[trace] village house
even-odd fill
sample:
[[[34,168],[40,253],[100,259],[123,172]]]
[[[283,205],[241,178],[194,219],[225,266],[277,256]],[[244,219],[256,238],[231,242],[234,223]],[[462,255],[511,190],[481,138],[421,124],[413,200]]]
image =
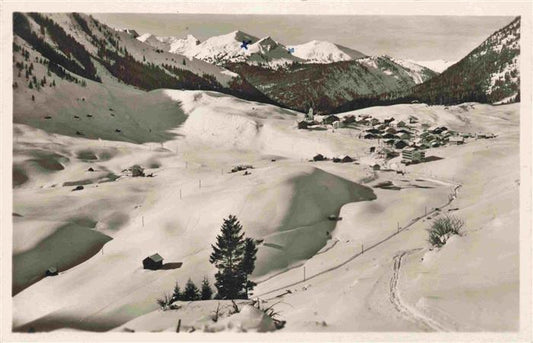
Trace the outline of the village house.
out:
[[[58,275],[58,271],[56,267],[49,267],[45,272],[45,276],[56,276]]]
[[[384,135],[383,134],[382,138],[387,139],[398,139],[401,138],[397,135],[391,134],[392,133],[388,133]]]
[[[370,129],[367,129],[366,132],[374,134],[379,134],[383,133],[381,131],[374,128]]]
[[[343,124],[348,125],[346,124],[355,123],[355,116],[351,115],[347,116],[346,115],[343,119]]]
[[[365,135],[364,134],[364,139],[374,139],[378,138],[378,136],[374,134],[370,133],[369,133]]]
[[[330,115],[323,120],[323,124],[331,124],[336,121],[340,121],[340,120],[337,116],[333,115]]]
[[[423,151],[418,150],[414,149],[407,149],[403,151],[402,152],[402,159],[401,163],[408,164],[414,163],[418,163],[424,161],[425,157],[425,152]]]
[[[307,129],[309,124],[308,123],[307,121],[301,121],[299,122],[298,123],[298,129]]]
[[[399,138],[405,140],[409,140],[411,137],[411,135],[407,133],[404,133],[400,134]]]
[[[459,136],[452,136],[454,137],[450,137],[449,142],[450,144],[459,145],[464,144],[464,138]]]
[[[389,146],[393,146],[395,141],[395,139],[388,139],[384,141],[385,144]]]
[[[397,140],[396,142],[395,140],[394,147],[397,149],[402,149],[408,146],[410,144],[407,141],[403,140]]]
[[[313,161],[321,161],[325,160],[325,158],[322,154],[318,154],[313,157]]]

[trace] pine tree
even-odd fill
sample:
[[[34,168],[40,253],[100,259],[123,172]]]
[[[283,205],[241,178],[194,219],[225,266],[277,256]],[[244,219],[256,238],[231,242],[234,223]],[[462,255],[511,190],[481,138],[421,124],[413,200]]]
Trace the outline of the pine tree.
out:
[[[244,256],[245,245],[244,234],[240,232],[243,228],[235,216],[230,215],[228,219],[225,219],[221,228],[221,234],[217,236],[217,241],[216,246],[212,245],[213,251],[210,257],[210,263],[214,264],[218,270],[215,276],[216,279],[215,286],[218,292],[217,297],[223,299],[236,299],[244,297],[245,280],[244,274],[240,269]]]
[[[176,282],[172,296],[172,302],[177,301],[182,299],[182,294],[178,283]]]
[[[211,300],[213,292],[208,279],[206,278],[208,277],[204,277],[201,287],[201,300]]]
[[[190,278],[186,284],[185,289],[182,295],[182,300],[188,301],[192,301],[199,300],[200,298],[200,293],[197,287]]]
[[[187,60],[183,59],[182,64],[185,65],[186,65],[186,61]]]
[[[254,240],[250,238],[246,238],[245,240],[244,257],[242,261],[240,269],[244,273],[244,277],[246,281],[245,286],[246,297],[248,297],[248,292],[252,290],[256,284],[252,281],[248,280],[248,275],[252,274],[255,267],[256,254],[258,249],[257,248]]]
[[[29,89],[33,89],[33,84],[31,80],[29,83],[29,87],[28,85]]]

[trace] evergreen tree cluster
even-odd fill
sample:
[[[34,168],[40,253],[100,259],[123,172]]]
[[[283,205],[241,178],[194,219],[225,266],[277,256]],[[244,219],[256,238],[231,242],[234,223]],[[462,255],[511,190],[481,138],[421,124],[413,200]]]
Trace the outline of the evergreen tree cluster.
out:
[[[295,63],[276,69],[261,65],[250,65],[246,63],[229,63],[225,65],[226,68],[240,75],[253,85],[262,89],[267,96],[274,101],[288,108],[300,111],[307,111],[312,102],[314,110],[324,113],[337,113],[339,108],[346,105],[352,101],[356,102],[360,99],[374,99],[380,101],[378,97],[380,93],[402,89],[409,89],[415,85],[409,73],[387,57],[379,57],[374,60],[378,68],[369,68],[363,63],[357,60],[336,62],[327,64],[313,63],[303,64]],[[429,70],[425,70],[426,76],[431,77],[437,74]],[[384,74],[381,70],[388,70],[394,73],[393,75]]]
[[[50,19],[38,13],[29,13],[28,15],[38,24],[46,29],[46,33],[54,42],[62,53],[60,53],[53,47],[44,40],[44,37],[39,37],[36,33],[31,30],[31,26],[25,15],[16,11],[13,15],[13,32],[29,43],[35,49],[49,61],[50,68],[53,72],[60,70],[59,66],[79,75],[92,80],[100,82],[100,78],[96,73],[96,69],[91,60],[91,56],[82,45],[69,35],[57,24]]]
[[[188,280],[183,291],[181,289],[178,283],[175,285],[171,299],[171,302],[180,301],[190,301],[207,300],[211,300],[212,298],[213,291],[207,277],[204,277],[201,285],[201,289],[198,288],[190,278]]]
[[[242,226],[235,216],[230,215],[227,220],[225,218],[221,228],[221,232],[216,238],[216,244],[212,245],[213,251],[210,257],[210,262],[219,270],[215,275],[216,280],[215,285],[218,291],[217,298],[222,299],[247,299],[250,291],[254,289],[255,283],[247,278],[254,271],[257,249],[254,239],[244,237],[242,230]]]

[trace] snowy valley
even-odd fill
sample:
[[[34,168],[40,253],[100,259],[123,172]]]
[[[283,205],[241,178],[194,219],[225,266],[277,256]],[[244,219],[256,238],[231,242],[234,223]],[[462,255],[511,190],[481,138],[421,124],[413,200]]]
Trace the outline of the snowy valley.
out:
[[[14,21],[13,58],[13,270],[12,274],[13,332],[175,332],[196,334],[200,332],[506,332],[519,330],[520,136],[519,17],[445,71],[446,61],[419,64],[385,55],[371,56],[330,42],[314,41],[299,45],[285,45],[270,37],[258,38],[239,31],[201,41],[193,37],[163,37],[112,28],[85,14],[18,14]],[[245,299],[214,298],[217,288],[206,300],[169,299],[177,284],[183,289],[187,282],[216,284],[217,266],[209,259],[227,216],[236,216],[257,250],[253,271],[245,275],[254,285]],[[476,103],[448,82],[465,70],[480,70],[485,55],[496,66],[474,80],[485,95]],[[431,241],[431,229],[440,218],[458,218],[464,223],[457,232],[448,231]]]

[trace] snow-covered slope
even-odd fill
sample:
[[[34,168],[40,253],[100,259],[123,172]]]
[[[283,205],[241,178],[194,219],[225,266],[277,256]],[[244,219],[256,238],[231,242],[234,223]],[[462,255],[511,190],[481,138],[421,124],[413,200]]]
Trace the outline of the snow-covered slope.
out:
[[[140,41],[167,52],[173,53],[181,55],[185,55],[188,51],[200,43],[200,41],[192,35],[189,35],[185,38],[181,38],[169,36],[155,36],[149,33],[146,33],[136,38]]]
[[[191,49],[201,43],[198,39],[192,35],[189,34],[185,39],[182,39],[174,37],[158,37],[161,39],[169,43],[170,48],[169,52],[179,54],[185,55],[187,51]]]
[[[292,305],[281,309],[289,331],[340,331],[429,330],[423,323],[413,322],[389,302],[395,257],[404,250],[415,250],[416,258],[404,260],[396,286],[406,303],[442,324],[459,330],[479,329],[510,330],[517,328],[518,251],[515,173],[501,173],[518,158],[518,105],[496,107],[473,104],[464,108],[411,104],[360,110],[349,114],[370,114],[380,118],[393,115],[399,120],[414,114],[430,124],[469,130],[489,129],[499,135],[488,150],[482,139],[465,145],[427,151],[445,159],[409,167],[407,175],[373,172],[367,164],[369,147],[375,143],[357,139],[350,128],[331,131],[298,130],[296,124],[302,114],[213,92],[162,90],[146,93],[109,79],[104,85],[91,81],[84,87],[64,82],[36,93],[35,101],[31,100],[32,91],[20,88],[15,90],[14,176],[18,183],[14,191],[14,278],[19,292],[13,297],[14,327],[16,331],[65,329],[108,331],[122,325],[144,331],[172,328],[179,311],[159,311],[155,299],[191,278],[198,284],[205,275],[212,280],[215,271],[208,261],[210,250],[223,218],[231,213],[237,215],[249,236],[265,241],[260,246],[253,279],[259,283],[254,294],[266,300],[290,289],[284,300]],[[468,235],[429,255],[424,222],[350,262],[350,256],[391,234],[418,214],[449,199],[451,178],[460,175],[465,191],[459,193],[460,213],[468,223]],[[369,182],[375,182],[426,179],[421,187],[410,186],[400,192],[370,188]],[[215,302],[208,302],[197,308],[193,302],[182,319],[184,328],[217,308]],[[360,156],[359,164],[317,163],[306,162],[315,154]],[[142,270],[142,258],[159,251],[168,267],[157,271]],[[132,178],[121,172],[135,163],[143,165],[154,178]],[[236,164],[253,164],[251,175],[227,172]],[[45,267],[59,265],[60,275],[39,280]],[[332,214],[340,214],[344,219],[338,223],[326,219]],[[305,283],[291,285],[301,281],[303,264],[309,278]],[[61,246],[64,241],[76,242],[77,250]],[[450,323],[448,316],[459,316],[461,323]],[[439,280],[438,287],[428,287],[433,277]],[[40,74],[46,70],[38,63],[34,71]],[[84,185],[84,190],[73,192],[74,185]],[[68,133],[80,129],[86,136]],[[465,254],[468,263],[455,259]],[[407,280],[402,273],[415,275]],[[486,163],[490,168],[476,169]],[[474,248],[487,245],[489,250]]]
[[[437,60],[418,61],[412,60],[406,60],[409,62],[417,64],[428,68],[434,71],[434,72],[441,73],[449,67],[457,62],[458,61],[450,61],[439,59]]]
[[[364,54],[355,50],[332,43],[330,42],[313,40],[304,44],[287,46],[288,48],[294,50],[292,54],[310,63],[329,63],[341,61],[346,61],[360,58],[365,56]]]
[[[377,69],[382,69],[385,74],[394,76],[398,77],[398,70],[397,66],[400,66],[403,71],[408,74],[415,84],[420,84],[432,78],[435,74],[432,70],[418,64],[405,60],[394,58],[385,55],[383,56],[374,56],[360,59],[359,62],[368,66],[369,67]],[[378,65],[380,60],[384,61],[388,61],[393,63],[397,65],[396,67],[388,68],[384,69]]]

